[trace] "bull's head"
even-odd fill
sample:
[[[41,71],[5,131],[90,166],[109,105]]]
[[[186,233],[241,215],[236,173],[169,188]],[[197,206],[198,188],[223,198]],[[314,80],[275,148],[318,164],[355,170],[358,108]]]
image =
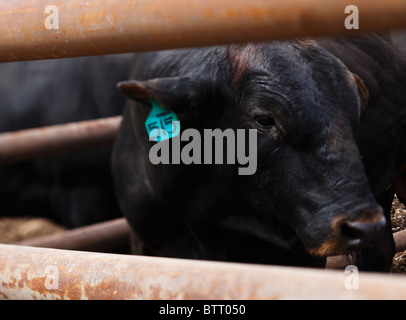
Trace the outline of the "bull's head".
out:
[[[240,129],[257,129],[257,172],[251,176],[231,178],[233,191],[240,180],[241,193],[235,192],[235,201],[245,201],[244,207],[252,219],[245,220],[258,225],[268,225],[273,234],[270,241],[284,242],[287,229],[298,238],[306,251],[312,255],[322,257],[347,253],[352,250],[375,245],[382,237],[387,224],[382,210],[372,194],[355,138],[361,114],[367,103],[368,91],[359,77],[348,70],[342,62],[312,41],[230,46],[216,65],[212,60],[210,68],[199,68],[185,76],[144,81],[131,81],[119,85],[122,91],[137,101],[148,102],[151,97],[161,102],[164,107],[182,112],[189,110],[186,117],[192,125]],[[254,238],[264,227],[253,228],[241,227],[241,223],[233,223],[232,212],[220,216],[226,228],[244,229],[244,233],[251,233]],[[224,175],[231,171],[216,171]],[[229,180],[222,178],[224,184]],[[283,230],[279,236],[277,230]]]

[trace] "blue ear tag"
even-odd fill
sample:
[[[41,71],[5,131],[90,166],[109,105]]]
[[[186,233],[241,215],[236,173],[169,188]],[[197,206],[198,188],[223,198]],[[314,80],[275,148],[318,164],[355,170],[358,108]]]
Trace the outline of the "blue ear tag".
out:
[[[145,124],[147,132],[149,136],[150,140],[158,142],[169,139],[176,136],[180,133],[180,123],[177,116],[174,112],[164,109],[156,100],[150,99],[152,105],[152,109],[147,118]]]

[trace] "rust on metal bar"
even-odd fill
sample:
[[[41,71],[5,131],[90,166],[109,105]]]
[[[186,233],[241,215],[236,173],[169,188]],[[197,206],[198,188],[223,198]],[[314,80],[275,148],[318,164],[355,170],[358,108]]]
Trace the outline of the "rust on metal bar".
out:
[[[0,61],[5,62],[108,54],[158,50],[174,48],[216,45],[240,42],[276,40],[296,37],[353,34],[359,32],[384,32],[393,29],[406,28],[406,0],[373,1],[369,0],[355,0],[350,3],[358,7],[360,30],[347,30],[344,25],[346,7],[349,3],[345,0],[315,0],[311,1],[293,0],[282,1],[278,0],[170,0],[107,0],[103,1],[89,0],[53,0],[52,4],[57,10],[45,10],[50,3],[48,0],[28,0],[18,1],[0,0]],[[45,21],[52,14],[58,17],[58,25],[46,26]]]
[[[401,230],[403,231],[399,231],[393,234],[394,239],[396,248],[396,252],[406,251],[406,230]]]
[[[111,254],[96,253],[6,245],[0,245],[0,298],[7,299],[406,299],[406,278],[399,275],[387,275],[359,272],[358,277],[358,289],[350,288],[347,274],[342,271],[229,263]]]
[[[8,164],[31,160],[37,157],[56,155],[69,152],[82,150],[88,148],[111,144],[114,140],[118,131],[122,118],[121,116],[79,122],[38,128],[4,133],[0,133],[0,164]]]
[[[352,257],[344,255],[340,255],[338,256],[331,256],[327,258],[326,264],[326,268],[329,269],[340,269],[344,270],[347,266],[355,263],[354,259]]]
[[[14,244],[18,245],[61,249],[86,251],[107,252],[108,250],[117,248],[129,244],[130,236],[130,228],[124,217],[113,220],[99,223],[88,226],[82,227],[76,229],[58,232],[53,234],[31,239],[20,241]]]

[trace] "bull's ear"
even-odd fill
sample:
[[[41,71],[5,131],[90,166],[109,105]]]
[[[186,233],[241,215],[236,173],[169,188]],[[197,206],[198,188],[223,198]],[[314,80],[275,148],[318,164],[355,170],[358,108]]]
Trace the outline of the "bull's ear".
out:
[[[364,111],[368,103],[369,96],[369,92],[364,82],[357,74],[353,73],[354,78],[357,85],[360,98],[361,106],[361,110]]]
[[[149,104],[152,98],[153,99],[160,103],[163,107],[169,110],[178,111],[185,109],[190,103],[195,91],[195,87],[191,78],[187,76],[182,77],[160,78],[143,81],[132,80],[120,82],[117,85],[118,89],[125,95],[133,100]]]

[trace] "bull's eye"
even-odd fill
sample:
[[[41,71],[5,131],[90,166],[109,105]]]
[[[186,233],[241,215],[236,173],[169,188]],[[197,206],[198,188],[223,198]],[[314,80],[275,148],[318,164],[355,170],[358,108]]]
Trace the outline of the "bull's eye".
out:
[[[255,121],[257,125],[263,128],[270,128],[274,126],[275,124],[275,122],[273,118],[269,116],[265,115],[261,115],[263,116],[258,116],[254,118]]]

